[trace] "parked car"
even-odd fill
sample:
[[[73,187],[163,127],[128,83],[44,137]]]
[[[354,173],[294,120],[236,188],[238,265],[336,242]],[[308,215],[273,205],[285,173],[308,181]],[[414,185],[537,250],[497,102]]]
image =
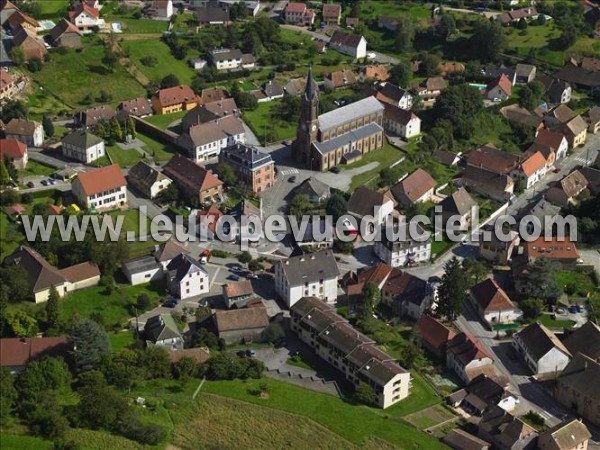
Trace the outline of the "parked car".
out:
[[[240,266],[238,265],[233,265],[230,270],[234,272],[241,272],[242,270]]]
[[[563,308],[559,308],[555,311],[559,314],[566,314],[566,310]]]
[[[48,184],[49,184],[47,180],[42,180],[41,183],[43,186],[48,186]]]
[[[240,280],[240,276],[235,274],[232,274],[227,277],[227,278],[233,281],[238,281]]]
[[[558,167],[554,169],[553,172],[555,173],[559,173],[561,170],[562,169]]]
[[[335,174],[336,174],[340,173],[340,169],[338,167],[334,167],[330,169],[331,172]]]
[[[249,349],[245,351],[247,357],[252,357],[256,355],[256,352],[253,350]]]
[[[578,312],[578,310],[577,306],[573,305],[569,307],[569,313],[570,313],[574,314]]]
[[[253,273],[247,273],[246,276],[246,278],[251,279],[257,279],[259,278],[258,275],[257,275]]]
[[[36,187],[35,186],[34,182],[31,181],[27,183],[27,187],[32,188]]]
[[[177,306],[179,302],[179,300],[173,297],[169,299],[163,303],[163,306],[169,308],[173,308]]]
[[[245,350],[241,350],[236,352],[236,355],[241,358],[245,358],[247,357],[246,352]]]

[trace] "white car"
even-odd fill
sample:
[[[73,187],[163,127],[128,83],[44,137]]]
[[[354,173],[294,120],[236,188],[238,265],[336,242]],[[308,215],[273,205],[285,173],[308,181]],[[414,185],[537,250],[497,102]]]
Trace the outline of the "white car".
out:
[[[375,59],[377,55],[375,54],[377,53],[372,52],[368,52],[367,55],[367,59],[371,60]]]

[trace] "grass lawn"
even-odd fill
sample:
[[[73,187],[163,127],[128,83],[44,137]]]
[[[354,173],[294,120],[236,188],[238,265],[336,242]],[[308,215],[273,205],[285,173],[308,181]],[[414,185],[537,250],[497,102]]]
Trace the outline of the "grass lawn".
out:
[[[596,284],[595,284],[590,271],[555,271],[554,273],[557,283],[564,289],[568,285],[572,285],[576,287],[576,292],[592,292],[596,290]]]
[[[361,4],[361,17],[377,19],[379,15],[383,15],[393,17],[399,17],[407,14],[414,20],[421,20],[429,18],[431,15],[431,10],[423,5],[411,4],[408,2],[397,2],[375,1],[363,1]]]
[[[146,448],[138,443],[123,437],[111,434],[109,432],[100,430],[92,430],[80,428],[69,429],[66,434],[65,438],[74,443],[77,448],[84,448],[87,450],[111,450],[115,449],[126,450],[136,450]]]
[[[141,154],[135,149],[129,149],[125,150],[116,145],[112,146],[106,146],[107,152],[110,156],[111,160],[122,168],[128,167],[132,166],[138,162],[143,158]]]
[[[0,445],[3,450],[41,450],[53,448],[53,442],[40,438],[31,436],[15,435],[2,433],[0,436]]]
[[[455,243],[451,241],[445,236],[444,236],[443,240],[438,241],[434,239],[432,241],[431,252],[432,256],[436,254],[436,258],[439,257],[452,247]]]
[[[151,137],[142,134],[138,132],[136,137],[144,142],[145,146],[145,151],[150,154],[154,157],[156,161],[161,162],[165,162],[171,159],[174,154],[178,152],[178,148],[172,144],[166,144],[161,141],[158,141]]]
[[[47,177],[53,173],[58,169],[41,163],[30,159],[28,160],[26,168],[19,173],[24,177],[29,176],[40,176]]]
[[[75,314],[83,318],[88,318],[91,314],[95,313],[99,314],[103,317],[105,325],[117,325],[122,326],[126,319],[130,317],[128,306],[136,302],[138,296],[144,293],[150,298],[152,304],[157,304],[163,293],[157,287],[150,284],[143,284],[135,286],[121,286],[118,290],[116,289],[109,295],[106,294],[104,287],[98,286],[80,290],[71,293],[63,300],[63,319],[68,320]]]
[[[442,423],[455,417],[448,409],[441,405],[435,405],[435,406],[428,408],[405,417],[406,420],[420,429],[425,429]]]
[[[128,346],[134,342],[134,335],[133,331],[121,331],[123,332],[110,333],[109,337],[111,344],[112,351],[115,352],[120,350]]]
[[[389,409],[385,411],[369,407],[352,405],[335,397],[306,390],[297,386],[270,379],[234,381],[223,381],[205,382],[202,392],[207,392],[237,399],[275,409],[282,410],[308,417],[357,445],[361,444],[371,436],[375,436],[401,448],[419,449],[446,448],[442,443],[402,422],[394,420],[387,420]],[[250,393],[251,389],[255,389],[262,383],[269,385],[269,393],[268,398],[261,398]]]
[[[29,109],[30,119],[41,121],[44,114],[48,114],[52,117],[56,117],[60,113],[67,113],[69,116],[72,112],[72,108],[64,104],[63,102],[53,95],[45,91],[43,87],[34,82],[31,86],[31,93],[27,95],[25,102]]]
[[[522,31],[512,27],[504,28],[508,38],[509,49],[515,51],[519,57],[526,57],[532,47],[537,50],[536,58],[539,60],[553,66],[562,66],[564,61],[564,52],[557,50],[550,50],[549,45],[550,41],[557,39],[560,35],[560,31],[552,21],[542,26],[533,25],[528,27],[522,35]]]
[[[83,37],[84,47],[82,51],[69,50],[66,54],[62,55],[56,52],[52,52],[51,60],[43,65],[43,69],[39,72],[30,74],[32,78],[43,86],[46,91],[56,96],[73,109],[77,108],[83,98],[89,94],[93,97],[93,103],[100,103],[97,98],[100,90],[104,90],[110,94],[114,103],[127,99],[143,96],[147,93],[144,88],[128,74],[124,67],[117,65],[111,73],[102,62],[105,52],[104,47],[97,37]]]
[[[182,84],[190,84],[195,75],[195,71],[187,64],[187,57],[183,60],[178,60],[172,55],[168,46],[160,40],[153,39],[151,40],[134,40],[124,41],[121,45],[129,54],[130,58],[143,74],[147,76],[153,82],[159,83],[161,79],[170,74],[174,74]],[[141,58],[150,55],[155,56],[159,63],[153,67],[144,66],[140,61]]]
[[[183,118],[187,113],[189,111],[181,111],[176,113],[168,114],[162,114],[145,117],[144,121],[148,122],[164,130],[168,128],[171,123],[178,120]]]
[[[35,17],[38,19],[51,18],[56,18],[61,17],[66,15],[67,8],[69,4],[69,0],[46,0],[38,2],[39,7],[41,12],[39,17]]]
[[[118,216],[124,216],[123,225],[123,231],[133,231],[137,236],[140,232],[140,213],[138,209],[128,209],[130,210],[122,211],[118,210],[112,212],[108,214],[113,217],[114,222]],[[150,219],[146,218],[147,228],[147,233],[150,233]]]
[[[243,111],[243,118],[244,120],[260,140],[264,140],[265,132],[272,132],[274,142],[275,141],[295,138],[297,125],[295,122],[286,122],[271,115],[271,109],[277,105],[282,100],[274,100],[270,102],[259,103],[257,108],[252,111]]]
[[[343,165],[337,166],[342,170],[347,170],[363,166],[372,162],[379,162],[378,166],[366,172],[364,172],[353,177],[351,182],[350,189],[352,191],[361,185],[364,185],[377,178],[379,173],[383,168],[388,167],[392,164],[397,161],[405,155],[402,151],[386,142],[382,148],[368,153],[362,157],[361,161],[348,165]]]
[[[287,364],[298,367],[308,369],[312,369],[311,365],[306,362],[302,359],[301,355],[291,356],[287,361]]]
[[[160,245],[163,243],[153,240],[149,235],[147,241],[142,241],[128,242],[130,258],[134,258],[149,255],[154,249],[156,245]]]
[[[26,238],[21,232],[18,225],[12,222],[4,211],[0,211],[0,259],[2,260],[16,249],[20,242]]]
[[[575,323],[574,321],[566,319],[567,320],[553,319],[551,314],[543,314],[538,318],[538,322],[550,328],[572,328]]]
[[[152,33],[165,33],[168,29],[169,23],[168,21],[164,21],[145,19],[139,19],[115,17],[114,16],[113,21],[123,24],[123,33],[139,34]]]

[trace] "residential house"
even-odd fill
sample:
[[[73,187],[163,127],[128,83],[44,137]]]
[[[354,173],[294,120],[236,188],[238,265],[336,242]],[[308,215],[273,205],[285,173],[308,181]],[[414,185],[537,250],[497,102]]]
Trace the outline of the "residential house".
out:
[[[589,440],[592,436],[587,427],[583,424],[581,420],[573,419],[558,424],[540,433],[538,439],[537,448],[540,450],[587,450]]]
[[[342,69],[342,70],[329,73],[324,76],[324,85],[326,89],[334,90],[336,89],[349,88],[356,84],[357,80],[356,74],[352,70],[348,69]]]
[[[20,10],[13,3],[8,0],[0,0],[0,25],[4,26],[6,21],[10,18],[10,16]]]
[[[479,423],[478,430],[478,436],[486,441],[491,443],[493,448],[505,450],[532,450],[536,448],[537,432],[531,427],[518,418],[501,408],[496,406],[491,408],[484,414]]]
[[[345,18],[346,26],[349,27],[353,27],[357,26],[360,22],[360,19],[357,17],[347,17]]]
[[[9,73],[4,70],[0,70],[0,100],[11,99],[17,92],[17,84],[13,78],[9,74]]]
[[[547,167],[547,162],[546,160],[540,151],[536,151],[536,152],[526,157],[521,163],[519,168],[512,171],[511,174],[512,178],[519,184],[522,189],[529,189],[546,175]]]
[[[544,128],[539,130],[536,135],[534,145],[543,147],[537,148],[539,149],[548,162],[552,160],[551,153],[554,153],[554,160],[558,160],[564,158],[567,154],[569,145],[567,139],[564,134],[556,131],[552,131]],[[545,151],[543,146],[547,148]]]
[[[434,151],[432,156],[438,161],[444,165],[448,167],[453,167],[457,165],[461,160],[462,152],[455,153],[443,150],[438,150]]]
[[[385,107],[383,125],[385,130],[403,138],[407,140],[420,134],[421,120],[418,116],[409,110],[402,109],[398,107],[385,103],[384,104],[384,109]]]
[[[491,100],[497,101],[498,100],[504,101],[511,97],[512,85],[510,81],[506,75],[502,74],[502,75],[491,82],[487,85],[486,90],[486,99]]]
[[[320,204],[326,202],[331,194],[331,187],[324,183],[314,177],[309,177],[300,184],[295,190],[295,194],[302,194],[307,196],[311,202]]]
[[[531,263],[540,257],[544,257],[552,261],[556,267],[566,269],[573,269],[577,263],[579,256],[575,243],[567,237],[560,241],[555,235],[550,239],[546,239],[544,234],[537,239],[526,243],[524,247],[524,254],[528,263]]]
[[[417,223],[415,232],[417,236],[412,236],[409,232],[409,227],[407,223],[401,223],[396,227],[382,227],[381,232],[381,239],[376,240],[374,247],[375,254],[385,263],[393,267],[398,267],[416,264],[429,261],[431,257],[431,242],[424,239],[425,233],[423,229]]]
[[[337,299],[337,285],[340,274],[334,254],[329,249],[311,254],[295,256],[283,261],[278,261],[274,267],[275,289],[278,296],[283,299],[288,307],[292,306],[303,297],[312,296],[331,303]]]
[[[173,364],[177,363],[179,361],[183,358],[190,358],[200,364],[205,363],[210,357],[210,351],[206,346],[201,348],[191,348],[179,350],[173,350],[169,351],[169,358]]]
[[[462,381],[466,384],[481,374],[493,373],[493,367],[494,361],[474,337],[463,332],[455,336],[447,342],[446,349],[446,363],[447,367],[453,370]]]
[[[183,350],[184,342],[182,334],[173,317],[170,313],[166,313],[150,317],[147,321],[144,327],[144,333],[146,340],[147,346],[158,346],[173,350]]]
[[[591,67],[583,67],[583,64],[579,66],[575,66],[568,64],[561,69],[551,75],[552,77],[569,83],[574,89],[584,91],[592,91],[600,86],[600,71],[595,70]]]
[[[313,297],[304,297],[291,307],[291,330],[297,334],[301,340],[315,350],[318,356],[341,372],[349,382],[356,386],[362,383],[369,383],[376,395],[376,404],[381,408],[386,408],[400,401],[409,395],[411,377],[409,372],[397,364],[393,358],[379,349],[371,339],[356,330],[344,319],[317,298]]]
[[[0,367],[8,369],[11,374],[15,374],[23,370],[32,362],[46,356],[53,357],[66,357],[70,348],[67,336],[57,336],[55,337],[44,337],[4,338],[0,339]]]
[[[514,68],[505,66],[506,65],[502,64],[498,66],[487,65],[489,66],[482,67],[482,75],[483,75],[491,79],[500,77],[502,75],[508,76],[507,77],[513,86],[516,81],[516,72]]]
[[[228,309],[235,307],[240,308],[244,306],[247,301],[255,297],[254,291],[250,279],[231,283],[224,284],[222,288],[224,301]]]
[[[13,118],[5,127],[4,132],[6,139],[10,139],[17,140],[24,143],[29,147],[40,147],[43,145],[44,137],[44,132],[41,123],[24,119]]]
[[[594,168],[588,167],[584,167],[578,170],[583,174],[586,179],[588,183],[587,187],[589,191],[593,196],[597,196],[600,192],[600,170]]]
[[[167,276],[167,289],[173,295],[183,300],[203,294],[208,293],[210,288],[209,275],[204,269],[198,261],[186,254],[181,253],[170,261],[166,266]]]
[[[271,101],[276,99],[283,98],[284,94],[284,90],[282,85],[276,80],[269,80],[263,85],[262,92],[264,95],[264,99],[261,101]]]
[[[270,324],[265,305],[260,305],[254,307],[226,310],[220,310],[216,311],[213,317],[217,335],[221,338],[228,344],[247,343],[261,339],[265,328]]]
[[[327,221],[327,220],[316,217],[311,218],[306,227],[300,227],[299,232],[293,236],[293,239],[297,248],[304,253],[308,253],[320,250],[329,249],[333,247],[335,232],[335,228],[334,224]]]
[[[544,115],[545,122],[549,125],[554,127],[563,124],[565,124],[577,116],[575,112],[565,104],[560,104],[547,111]]]
[[[475,148],[468,153],[465,159],[467,166],[478,168],[497,174],[508,175],[519,168],[521,158],[514,154],[497,149],[492,143],[489,143]]]
[[[207,88],[202,90],[201,95],[201,104],[207,104],[218,101],[222,101],[228,98],[228,94],[226,90],[222,88],[218,88]]]
[[[482,195],[487,196],[500,201],[505,201],[509,199],[513,196],[514,188],[514,181],[509,175],[501,174],[473,166],[467,166],[462,176],[461,181],[462,186],[471,188]]]
[[[387,82],[380,87],[380,89],[374,94],[377,99],[385,104],[389,104],[405,110],[410,110],[413,103],[413,96],[407,91],[393,84]]]
[[[147,198],[152,199],[156,197],[172,183],[172,180],[166,176],[160,171],[144,161],[140,161],[129,169],[127,177],[129,184],[142,193]]]
[[[139,117],[143,117],[148,116],[152,114],[152,110],[151,103],[144,97],[141,97],[130,100],[123,101],[119,106],[118,109],[128,116]]]
[[[459,428],[455,428],[445,435],[442,441],[455,450],[489,450],[491,445],[487,442]]]
[[[545,326],[539,323],[532,323],[514,335],[513,336],[513,346],[522,356],[530,370],[538,377],[554,377],[558,375],[570,361],[572,355],[554,333]]]
[[[172,0],[153,0],[153,7],[156,11],[156,17],[162,19],[170,19],[173,15],[174,12]]]
[[[228,26],[230,23],[230,10],[229,5],[223,5],[210,3],[196,8],[196,15],[199,28],[212,25],[221,25]]]
[[[313,41],[313,45],[314,47],[318,53],[326,53],[327,49],[327,42],[321,39],[316,39]]]
[[[591,321],[587,321],[580,327],[573,330],[563,339],[563,343],[572,355],[576,355],[578,352],[584,354],[593,359],[598,360],[600,357],[600,327]]]
[[[562,207],[566,207],[572,204],[576,203],[576,198],[587,188],[588,184],[587,180],[583,174],[579,170],[575,170],[566,176],[554,185],[549,188],[546,193],[546,199],[549,201]]]
[[[345,33],[340,31],[335,31],[331,37],[329,43],[329,47],[338,51],[343,54],[349,55],[354,59],[361,59],[367,57],[367,42],[364,36],[356,34]]]
[[[545,95],[551,104],[564,104],[569,103],[571,99],[572,89],[568,82],[544,75],[536,77],[536,81],[541,82],[544,86]]]
[[[186,248],[181,245],[178,241],[172,238],[159,247],[155,250],[153,255],[164,271],[170,262],[181,254],[187,254],[188,252]]]
[[[426,79],[422,82],[414,87],[413,90],[416,94],[420,96],[424,102],[434,102],[437,97],[441,94],[442,90],[444,90],[446,86],[446,81],[441,77],[431,77]]]
[[[500,112],[509,122],[523,125],[527,127],[532,128],[537,132],[544,127],[544,119],[536,114],[532,114],[526,109],[521,107],[517,104],[511,104],[511,105],[500,108]]]
[[[600,362],[581,353],[577,353],[558,377],[554,389],[554,396],[556,400],[566,407],[574,411],[578,416],[582,417],[597,426],[600,426],[600,396],[597,395],[600,390]]]
[[[121,270],[131,285],[137,285],[161,279],[164,275],[161,265],[156,260],[154,256],[147,256],[139,257],[126,262],[122,265]]]
[[[37,36],[36,33],[24,28],[20,28],[14,35],[14,39],[12,40],[13,47],[20,47],[23,51],[24,60],[28,61],[32,59],[38,59],[42,62],[48,52],[42,38]]]
[[[433,200],[436,181],[424,170],[419,168],[393,186],[390,190],[393,196],[400,205],[407,207],[417,203],[421,203]]]
[[[12,162],[16,169],[21,170],[25,169],[28,161],[28,152],[27,145],[19,140],[11,139],[0,139],[0,161],[4,162],[6,158]]]
[[[363,68],[359,76],[360,81],[370,80],[383,81],[387,81],[390,75],[388,70],[386,66],[382,64],[375,65],[368,65]]]
[[[62,138],[62,154],[65,156],[82,162],[88,164],[96,160],[105,156],[105,145],[104,140],[96,136],[84,129],[79,129],[70,133]]]
[[[81,33],[78,27],[73,24],[66,19],[62,19],[50,32],[48,35],[51,45],[55,47],[77,48],[81,48],[82,45],[81,40]]]
[[[471,288],[470,293],[470,300],[481,317],[486,323],[492,329],[498,325],[516,322],[523,314],[510,299],[506,293],[497,283],[494,279],[488,278]]]
[[[91,262],[85,262],[64,268],[59,270],[43,258],[39,253],[27,246],[19,246],[15,251],[4,260],[4,265],[18,265],[22,267],[26,273],[31,289],[27,294],[31,295],[36,304],[47,301],[51,287],[54,286],[61,298],[70,292],[84,288],[98,285],[100,278],[100,272],[97,265]]]
[[[390,31],[396,31],[397,29],[398,23],[398,19],[394,17],[384,16],[385,15],[381,15],[379,16],[378,17],[378,27],[380,28],[384,28]]]
[[[163,168],[163,173],[170,178],[189,196],[197,197],[201,204],[218,201],[223,198],[223,183],[209,170],[196,164],[192,161],[179,154],[175,154],[167,164]]]
[[[74,116],[74,120],[80,125],[86,127],[91,127],[97,124],[102,121],[108,121],[117,115],[116,111],[112,107],[108,105],[99,105],[101,106],[92,107],[85,110],[79,112]]]
[[[292,24],[301,25],[312,26],[315,18],[315,14],[313,10],[307,7],[306,3],[293,2],[289,2],[286,6],[283,12],[283,16],[285,21]]]
[[[239,143],[234,145],[224,148],[219,155],[219,164],[229,164],[233,169],[238,181],[242,183],[248,187],[254,195],[259,195],[267,189],[273,186],[275,181],[275,164],[270,154],[260,151],[256,148],[246,146]]]
[[[447,227],[451,226],[457,230],[466,230],[471,224],[473,209],[477,204],[466,190],[462,186],[459,189],[449,195],[440,202],[443,224]]]
[[[570,148],[575,148],[584,145],[586,141],[588,124],[579,114],[564,124],[562,130],[566,137],[569,144]]]
[[[186,85],[182,85],[159,90],[151,97],[152,104],[152,108],[155,114],[168,114],[181,111],[187,111],[197,106],[199,102],[196,95],[190,87]]]
[[[497,16],[496,20],[497,20],[503,25],[516,25],[522,18],[529,22],[538,18],[539,14],[535,7],[529,7],[508,11],[510,12],[505,12]]]
[[[513,411],[519,402],[518,398],[507,390],[508,383],[503,379],[499,377],[492,378],[482,374],[475,378],[466,386],[447,397],[447,403],[453,407],[460,407],[468,413],[477,416],[481,416],[492,407],[499,407],[506,411]]]
[[[121,172],[120,167],[116,164],[111,165],[80,173],[72,183],[72,191],[80,206],[86,209],[98,211],[116,208],[123,208],[127,207],[127,198],[126,181]]]
[[[67,12],[70,21],[82,31],[85,33],[89,33],[95,28],[102,27],[105,23],[103,19],[100,19],[100,11],[97,9],[89,7],[86,3],[81,3],[75,10]]]
[[[515,83],[518,84],[527,84],[534,80],[536,76],[536,66],[528,64],[523,64],[521,63],[516,65],[516,69],[515,70],[516,74],[516,78]]]
[[[543,198],[530,208],[526,208],[523,212],[519,214],[519,220],[522,220],[527,217],[535,222],[536,217],[540,225],[539,230],[543,231],[547,228],[553,228],[554,224],[560,213],[561,209],[560,207],[552,204]],[[529,233],[533,233],[536,227],[531,221],[527,225],[527,230]]]
[[[206,208],[196,211],[195,215],[198,227],[196,232],[200,235],[202,240],[214,240],[217,236],[217,228],[220,224],[219,221],[224,214],[219,209],[216,205],[212,204]],[[192,210],[192,215],[195,213]]]
[[[341,17],[342,9],[342,4],[329,3],[323,5],[322,15],[325,22],[329,25],[339,25]]]
[[[239,144],[245,144],[245,131],[243,123],[240,118],[235,115],[229,115],[222,118],[218,118],[212,121],[191,126],[182,133],[177,140],[177,144],[181,147],[186,150],[190,158],[197,163],[205,161],[215,157],[219,155],[223,149]]]
[[[211,61],[217,70],[224,70],[239,69],[242,64],[242,53],[239,49],[221,48],[209,50],[208,54]]]
[[[208,102],[197,106],[186,113],[181,122],[182,129],[185,131],[195,125],[203,124],[209,122],[232,115],[239,116],[240,112],[233,98],[224,98],[224,99]]]
[[[588,132],[594,134],[598,133],[600,130],[600,106],[594,106],[584,114],[584,118],[588,124]]]
[[[284,86],[284,90],[287,95],[294,97],[299,96],[304,93],[307,80],[306,78],[293,78],[288,81]],[[312,88],[314,92],[319,92],[319,87],[316,81],[311,78]]]
[[[423,314],[417,321],[414,328],[417,338],[424,348],[438,357],[444,356],[446,351],[446,345],[455,335],[454,331],[447,327],[438,320],[427,314]]]
[[[374,217],[377,224],[381,224],[389,217],[391,217],[395,204],[392,196],[388,193],[375,191],[360,185],[353,193],[348,203],[348,213],[358,219],[368,216]]]
[[[11,30],[14,33],[22,28],[35,34],[39,25],[37,21],[33,18],[24,13],[20,10],[16,10],[8,19],[8,23]]]

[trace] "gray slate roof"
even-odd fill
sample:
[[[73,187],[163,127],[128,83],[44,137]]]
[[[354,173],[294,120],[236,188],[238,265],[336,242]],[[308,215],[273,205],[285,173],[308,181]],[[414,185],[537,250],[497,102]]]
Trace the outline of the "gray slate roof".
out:
[[[169,314],[161,314],[150,318],[149,318],[145,325],[144,329],[147,339],[155,343],[167,339],[178,338],[182,338],[181,334],[173,317]]]
[[[375,113],[383,112],[384,107],[377,99],[372,96],[349,104],[326,113],[320,115],[318,119],[319,121],[320,129],[322,132],[338,126],[356,119],[356,118]]]
[[[444,199],[441,203],[443,211],[455,214],[461,215],[467,214],[476,203],[465,189],[461,187],[456,191]]]
[[[137,180],[141,184],[148,187],[152,186],[155,182],[167,179],[170,179],[163,174],[163,173],[147,164],[145,161],[140,161],[130,168],[128,174],[128,178]]]
[[[134,259],[127,262],[123,264],[123,268],[125,268],[132,274],[142,273],[148,271],[161,268],[159,264],[158,264],[153,256],[145,256],[143,257]]]
[[[228,160],[240,166],[243,166],[251,170],[255,170],[263,166],[273,163],[271,155],[260,151],[254,147],[250,147],[240,143],[238,143],[222,150],[219,157]]]
[[[533,323],[517,333],[517,335],[527,349],[528,352],[536,361],[540,359],[555,347],[570,357],[570,353],[562,342],[558,339],[554,333],[543,325],[538,323]]]
[[[302,285],[306,282],[312,283],[317,282],[321,279],[326,280],[336,278],[341,275],[332,251],[327,250],[306,255],[301,255],[289,258],[288,260],[278,262],[281,266],[290,286],[298,286]]]
[[[323,142],[314,142],[313,145],[318,152],[322,154],[326,154],[339,148],[346,144],[357,141],[364,138],[372,135],[378,132],[383,132],[383,128],[375,122],[370,123],[357,129],[336,137]]]

